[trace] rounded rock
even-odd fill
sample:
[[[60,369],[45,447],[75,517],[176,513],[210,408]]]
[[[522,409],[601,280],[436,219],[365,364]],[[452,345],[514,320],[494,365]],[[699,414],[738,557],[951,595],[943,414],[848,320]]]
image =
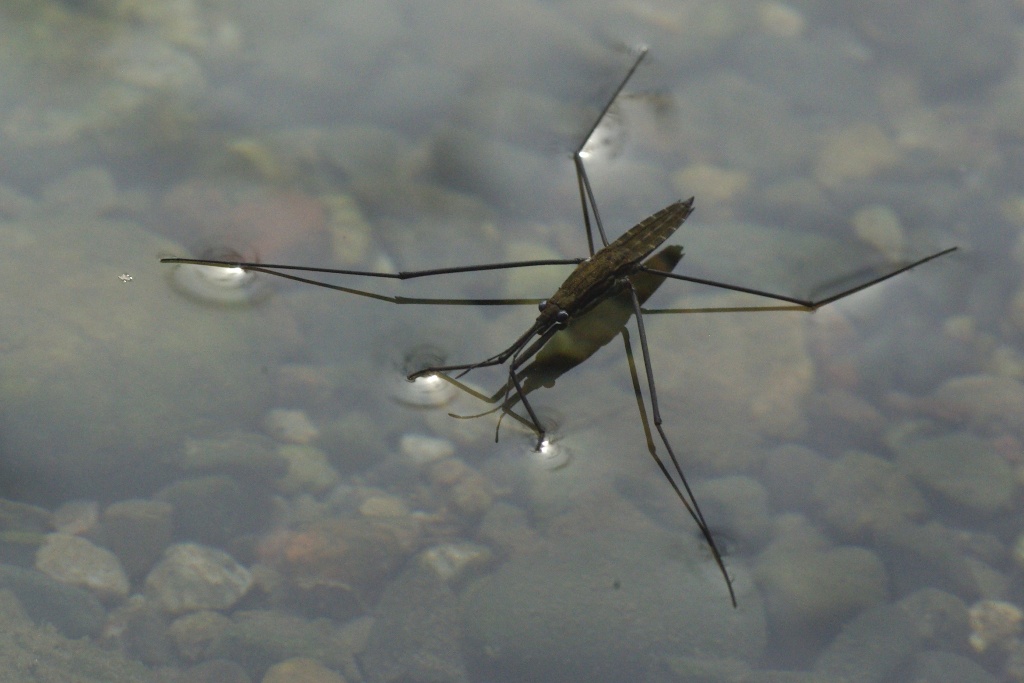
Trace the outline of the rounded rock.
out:
[[[267,433],[276,440],[282,443],[298,444],[303,445],[309,444],[316,440],[319,435],[319,431],[303,410],[275,408],[269,411],[264,419],[264,428]]]
[[[302,657],[296,657],[276,664],[269,668],[262,679],[262,683],[345,683],[345,679],[341,676],[314,659]]]
[[[116,502],[105,509],[102,515],[102,526],[104,542],[120,560],[128,573],[133,576],[141,576],[159,559],[165,547],[170,543],[173,534],[172,505],[162,501],[134,499]]]
[[[167,629],[167,635],[175,647],[179,656],[190,662],[198,662],[208,659],[211,655],[213,644],[219,640],[231,624],[231,619],[217,612],[209,611],[199,611],[190,613],[175,619]]]
[[[883,205],[871,205],[858,210],[854,215],[851,221],[855,233],[860,240],[874,247],[887,256],[896,259],[902,258],[905,252],[907,240],[904,228],[898,215],[890,207]]]
[[[88,589],[104,600],[118,600],[127,596],[129,589],[129,581],[117,557],[109,551],[95,545],[86,539],[61,533],[48,534],[46,541],[39,549],[36,556],[36,569],[63,583]]]
[[[646,532],[613,532],[567,538],[537,553],[512,558],[494,573],[474,582],[462,594],[462,607],[471,649],[502,671],[529,680],[585,680],[591,683],[641,679],[650,663],[651,652],[670,652],[678,656],[755,661],[762,655],[766,636],[762,605],[743,568],[731,565],[739,608],[732,608],[722,577],[711,567],[693,541],[651,530]]]
[[[968,614],[971,631],[969,642],[972,648],[978,653],[982,653],[992,646],[1008,644],[1017,638],[1021,632],[1024,621],[1024,611],[1019,607],[1009,602],[994,600],[982,600],[969,607]]]
[[[194,306],[167,290],[168,267],[157,262],[154,255],[182,253],[181,247],[148,234],[133,223],[90,219],[46,209],[30,221],[6,224],[0,233],[0,314],[13,323],[0,332],[0,341],[8,350],[0,360],[0,390],[5,400],[0,426],[4,434],[5,490],[25,499],[110,498],[113,490],[120,499],[140,490],[152,490],[163,473],[150,462],[152,454],[171,447],[212,424],[234,424],[257,420],[270,393],[259,368],[269,360],[252,354],[255,345],[274,353],[266,323],[236,317],[227,322],[225,310]],[[126,263],[134,263],[131,283],[117,280]]]
[[[399,445],[402,454],[414,464],[422,465],[431,463],[451,457],[455,454],[454,446],[449,440],[420,434],[406,434],[401,437]]]
[[[276,451],[288,464],[288,470],[285,476],[277,482],[277,488],[283,492],[291,494],[302,492],[323,493],[339,482],[339,474],[332,466],[325,452],[313,446],[289,444],[280,446]]]
[[[160,563],[148,575],[145,582],[147,592],[161,603],[169,613],[178,614],[207,609],[212,610],[225,609],[236,603],[248,590],[252,582],[251,574],[228,554],[220,550],[191,543],[183,543],[168,547]]]

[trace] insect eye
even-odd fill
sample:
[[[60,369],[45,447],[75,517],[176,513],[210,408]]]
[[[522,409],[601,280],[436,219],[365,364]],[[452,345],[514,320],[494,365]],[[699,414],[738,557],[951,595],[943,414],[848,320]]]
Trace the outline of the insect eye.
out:
[[[568,323],[570,316],[568,312],[564,310],[560,310],[555,316],[555,320],[556,324],[563,326]]]
[[[538,308],[542,313],[547,306],[549,300],[543,300],[538,304]]]

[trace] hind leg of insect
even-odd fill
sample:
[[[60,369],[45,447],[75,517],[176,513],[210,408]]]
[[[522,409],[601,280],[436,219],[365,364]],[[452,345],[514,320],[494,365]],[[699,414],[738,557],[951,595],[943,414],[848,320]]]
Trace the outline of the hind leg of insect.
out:
[[[653,423],[668,454],[679,483],[675,479],[663,460],[657,453],[656,449],[651,448],[651,454],[660,470],[699,528],[726,583],[732,604],[735,608],[737,603],[732,581],[725,567],[721,554],[674,451],[663,427],[653,370],[646,335],[640,301],[631,283],[626,279],[626,285],[631,294],[631,299],[637,324],[651,407]]]

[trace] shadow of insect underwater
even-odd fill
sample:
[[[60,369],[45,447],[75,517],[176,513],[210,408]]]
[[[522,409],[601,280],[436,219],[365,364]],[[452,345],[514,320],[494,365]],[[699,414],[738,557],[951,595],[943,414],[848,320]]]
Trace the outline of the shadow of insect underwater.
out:
[[[482,264],[402,272],[379,272],[168,257],[161,262],[242,269],[397,303],[458,303],[454,301],[415,299],[371,294],[295,275],[295,271],[405,280],[454,273],[558,265],[577,266],[553,295],[539,304],[540,313],[533,324],[505,350],[478,362],[426,367],[409,375],[409,380],[458,372],[451,382],[473,369],[508,364],[508,382],[491,397],[476,395],[491,402],[501,402],[496,409],[512,415],[536,432],[538,451],[548,446],[545,429],[526,396],[538,386],[548,385],[568,367],[578,363],[621,333],[630,352],[625,324],[635,316],[648,390],[652,421],[670,465],[662,458],[654,444],[640,398],[641,415],[653,460],[700,530],[724,580],[733,606],[737,606],[733,585],[717,545],[663,427],[645,330],[642,304],[665,279],[674,279],[745,293],[783,302],[789,310],[813,311],[955,250],[956,246],[910,262],[893,264],[886,270],[846,282],[846,288],[819,299],[807,299],[671,272],[682,256],[682,249],[671,245],[652,257],[651,254],[680,227],[693,210],[693,198],[673,203],[645,219],[611,242],[607,240],[584,161],[586,144],[646,55],[646,49],[642,49],[572,154],[590,252],[589,257]],[[555,347],[554,338],[562,331],[571,332],[578,321],[602,321],[589,332],[588,349],[569,361]],[[520,417],[510,410],[516,401],[522,404],[528,417]],[[480,300],[473,303],[524,303],[520,300]],[[593,227],[596,226],[602,246],[594,250]],[[640,391],[635,371],[631,364],[635,390]],[[592,317],[584,315],[600,307]],[[606,306],[617,301],[617,309]]]

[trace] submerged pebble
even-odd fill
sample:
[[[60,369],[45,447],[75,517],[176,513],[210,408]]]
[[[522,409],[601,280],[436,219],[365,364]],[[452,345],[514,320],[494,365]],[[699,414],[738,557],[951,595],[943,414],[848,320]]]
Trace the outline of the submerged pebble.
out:
[[[1009,508],[1016,487],[1011,466],[992,446],[990,442],[965,432],[929,437],[894,438],[893,448],[898,466],[916,481],[950,501],[981,513],[991,514]]]
[[[846,680],[869,681],[904,680],[899,673],[920,646],[921,637],[914,630],[914,625],[903,611],[891,604],[881,604],[862,611],[843,625],[839,633],[818,657],[814,665],[814,671],[828,680]]]
[[[61,533],[48,534],[46,541],[39,549],[36,556],[36,569],[63,583],[88,589],[102,599],[109,600],[121,599],[127,596],[129,589],[129,581],[117,557],[109,551],[99,547],[84,538]]]
[[[147,576],[145,583],[147,592],[159,601],[168,612],[176,614],[207,609],[214,610],[228,608],[240,599],[248,590],[252,582],[251,574],[228,554],[220,550],[191,543],[183,543],[169,546],[160,562]]]
[[[154,467],[153,454],[172,450],[194,434],[209,431],[211,425],[247,424],[262,414],[270,386],[259,370],[281,349],[279,331],[258,316],[239,316],[226,323],[223,311],[196,306],[170,294],[155,263],[149,278],[137,271],[133,282],[123,285],[117,278],[127,263],[145,263],[159,254],[180,254],[181,246],[154,237],[137,224],[125,221],[93,220],[43,208],[27,222],[4,225],[7,235],[25,234],[48,248],[19,247],[17,239],[5,239],[0,274],[3,290],[10,294],[0,307],[5,318],[17,317],[19,324],[3,331],[2,342],[9,351],[0,360],[4,402],[5,465],[18,470],[18,498],[46,501],[76,497],[106,500],[149,493],[165,482],[167,468]],[[38,344],[16,343],[16,339],[46,340]],[[35,281],[40,271],[51,275]]]
[[[396,496],[386,495],[372,495],[364,500],[359,507],[359,513],[366,517],[375,517],[379,518],[396,517],[400,518],[409,516],[410,510],[402,499]]]
[[[78,535],[93,529],[97,524],[99,516],[99,505],[94,501],[77,500],[64,503],[53,512],[53,523],[57,531],[72,535]]]
[[[884,601],[888,591],[888,578],[884,564],[878,555],[862,547],[848,546],[835,547],[810,521],[800,515],[789,514],[778,517],[775,522],[776,536],[768,547],[758,556],[754,566],[754,573],[771,620],[780,633],[801,634],[809,642],[827,637],[830,626]]]
[[[765,620],[760,600],[741,565],[729,565],[737,585],[738,610],[730,605],[723,581],[691,540],[646,527],[560,537],[540,552],[516,556],[460,592],[468,652],[487,658],[501,677],[528,680],[555,680],[604,681],[643,680],[652,652],[670,652],[675,656],[698,655],[707,660],[725,659],[755,661],[762,656],[765,640]]]
[[[970,645],[976,652],[981,653],[993,646],[1000,645],[1007,645],[1021,633],[1024,613],[1019,607],[1009,602],[994,600],[982,600],[971,606],[968,611],[971,634],[969,638]]]
[[[262,683],[345,683],[345,679],[338,674],[314,659],[303,657],[296,657],[278,663],[269,668],[262,679]]]
[[[277,451],[288,463],[288,473],[277,482],[277,488],[286,493],[297,493],[302,492],[321,493],[329,489],[337,483],[340,477],[331,464],[326,453],[319,449],[309,445],[288,444],[280,446]]]
[[[314,441],[319,435],[319,430],[303,410],[279,408],[269,410],[264,418],[263,425],[266,432],[276,440],[283,443],[298,444],[308,444]]]
[[[4,563],[0,568],[0,587],[20,604],[17,612],[26,614],[30,619],[38,624],[50,624],[65,637],[74,639],[99,635],[107,618],[106,611],[96,596],[90,591],[60,582],[42,573]],[[5,621],[4,631],[5,637],[10,638],[10,623]]]
[[[420,434],[406,434],[401,437],[399,446],[403,455],[416,465],[424,465],[453,456],[455,452],[454,445],[448,440]]]
[[[481,473],[458,458],[449,458],[433,464],[428,473],[431,483],[437,488],[448,504],[461,513],[468,516],[482,515],[492,506],[494,497],[494,488],[491,482]]]
[[[898,215],[889,206],[881,205],[871,205],[858,210],[854,215],[851,221],[855,233],[860,240],[876,248],[883,254],[895,260],[901,258],[905,252],[907,239],[904,228]]]
[[[174,620],[167,629],[167,636],[174,645],[179,655],[189,662],[197,662],[209,658],[212,645],[216,642],[231,623],[229,618],[217,612],[206,610],[187,614]]]
[[[808,23],[804,15],[796,8],[786,3],[769,0],[758,5],[757,10],[758,18],[761,29],[767,33],[783,38],[795,38],[804,34]]]
[[[829,463],[826,470],[811,489],[812,498],[820,508],[823,519],[844,534],[852,535],[876,533],[907,524],[922,518],[929,509],[923,496],[905,472],[889,461],[868,453],[851,451]]]
[[[173,506],[166,502],[142,499],[134,499],[116,502],[107,507],[102,514],[102,528],[104,541],[107,547],[117,555],[125,569],[131,576],[140,576],[150,569],[160,557],[164,549],[171,541],[173,534]]]
[[[418,560],[439,578],[448,583],[455,583],[461,581],[470,570],[482,567],[490,563],[493,558],[493,552],[488,548],[479,544],[467,542],[451,542],[433,546],[422,552]]]
[[[338,518],[318,518],[295,529],[278,529],[261,539],[258,550],[259,556],[264,563],[280,571],[300,589],[325,591],[334,588],[350,592],[377,586],[389,574],[403,563],[406,557],[415,546],[419,533],[418,523],[407,517],[342,517]]]
[[[871,124],[860,123],[830,132],[824,136],[815,166],[814,177],[821,184],[829,188],[838,188],[849,182],[864,180],[896,165],[900,159],[899,151],[894,143],[880,127]]]
[[[1024,412],[1024,382],[1013,378],[979,374],[954,377],[948,380],[934,392],[931,398],[932,409],[943,418],[961,422],[982,433],[1018,432],[1021,424],[1020,417]]]

